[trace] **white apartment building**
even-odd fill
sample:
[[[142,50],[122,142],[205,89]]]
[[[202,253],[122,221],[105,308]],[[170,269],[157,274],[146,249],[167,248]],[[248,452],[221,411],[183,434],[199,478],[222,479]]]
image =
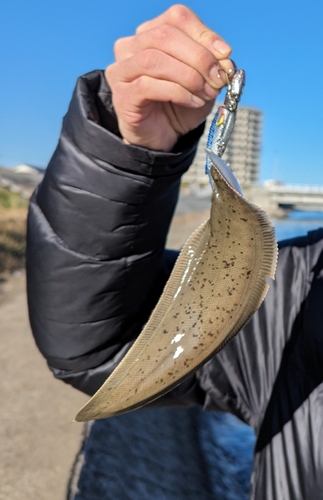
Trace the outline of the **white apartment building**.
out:
[[[256,108],[250,107],[239,106],[234,130],[226,149],[223,158],[230,166],[235,174],[240,184],[244,186],[257,183],[259,176],[261,146],[262,124],[262,112]],[[205,174],[205,161],[206,155],[205,151],[208,133],[210,125],[218,105],[208,117],[204,133],[200,140],[196,156],[194,162],[187,173],[183,177],[183,183],[189,186],[203,188],[207,186],[209,182],[208,178]]]

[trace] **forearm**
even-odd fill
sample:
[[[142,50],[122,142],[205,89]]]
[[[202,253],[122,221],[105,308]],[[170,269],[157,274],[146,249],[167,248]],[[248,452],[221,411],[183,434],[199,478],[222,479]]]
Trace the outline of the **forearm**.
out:
[[[57,376],[91,395],[111,372],[139,333],[160,293],[170,271],[174,255],[165,254],[164,247],[169,226],[177,200],[180,178],[193,159],[197,140],[203,128],[193,132],[176,146],[178,153],[164,154],[137,147],[126,146],[117,135],[117,124],[110,108],[110,94],[101,72],[94,72],[80,79],[64,122],[60,141],[47,170],[44,180],[31,202],[28,224],[27,270],[30,319],[37,344]]]

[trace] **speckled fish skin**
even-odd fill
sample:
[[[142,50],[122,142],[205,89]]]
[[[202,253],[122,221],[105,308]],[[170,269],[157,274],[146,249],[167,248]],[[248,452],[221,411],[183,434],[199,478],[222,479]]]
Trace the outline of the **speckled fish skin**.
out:
[[[77,414],[76,421],[82,421],[110,417],[138,408],[158,397],[177,385],[226,345],[239,331],[261,304],[268,289],[267,277],[273,278],[277,259],[277,248],[273,226],[263,211],[250,203],[230,185],[213,165],[211,169],[214,185],[210,219],[195,231],[184,246],[162,295],[146,326],[124,359],[94,396]]]

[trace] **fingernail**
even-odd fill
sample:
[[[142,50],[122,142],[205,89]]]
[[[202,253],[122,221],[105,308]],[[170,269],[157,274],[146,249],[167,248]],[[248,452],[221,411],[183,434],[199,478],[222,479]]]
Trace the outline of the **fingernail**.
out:
[[[210,100],[216,98],[219,93],[219,89],[211,87],[208,83],[205,83],[203,88],[203,92],[206,97],[207,100]]]
[[[231,48],[228,44],[221,40],[215,40],[215,41],[213,44],[214,49],[221,54],[225,55],[231,52]]]
[[[219,70],[220,69],[219,66],[215,65],[211,68],[209,75],[212,80],[216,85],[216,89],[217,88],[224,86],[222,85],[227,83],[223,76],[223,71]]]
[[[195,105],[197,106],[195,107],[203,107],[201,106],[205,105],[205,101],[197,96],[193,94],[191,94],[191,100],[194,104]]]

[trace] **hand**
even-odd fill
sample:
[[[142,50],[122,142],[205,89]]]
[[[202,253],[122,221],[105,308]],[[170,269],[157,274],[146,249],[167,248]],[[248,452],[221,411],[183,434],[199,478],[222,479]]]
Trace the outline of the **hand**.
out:
[[[225,43],[221,37],[211,30],[189,9],[182,5],[174,5],[158,17],[139,26],[134,36],[120,39],[115,43],[115,54],[116,62],[107,67],[105,75],[112,91],[113,104],[118,118],[119,129],[125,143],[139,145],[150,149],[170,152],[180,136],[185,134],[203,122],[210,111],[220,90],[227,82],[227,76],[221,68],[228,72],[234,65],[228,58],[231,53],[231,47]]]

